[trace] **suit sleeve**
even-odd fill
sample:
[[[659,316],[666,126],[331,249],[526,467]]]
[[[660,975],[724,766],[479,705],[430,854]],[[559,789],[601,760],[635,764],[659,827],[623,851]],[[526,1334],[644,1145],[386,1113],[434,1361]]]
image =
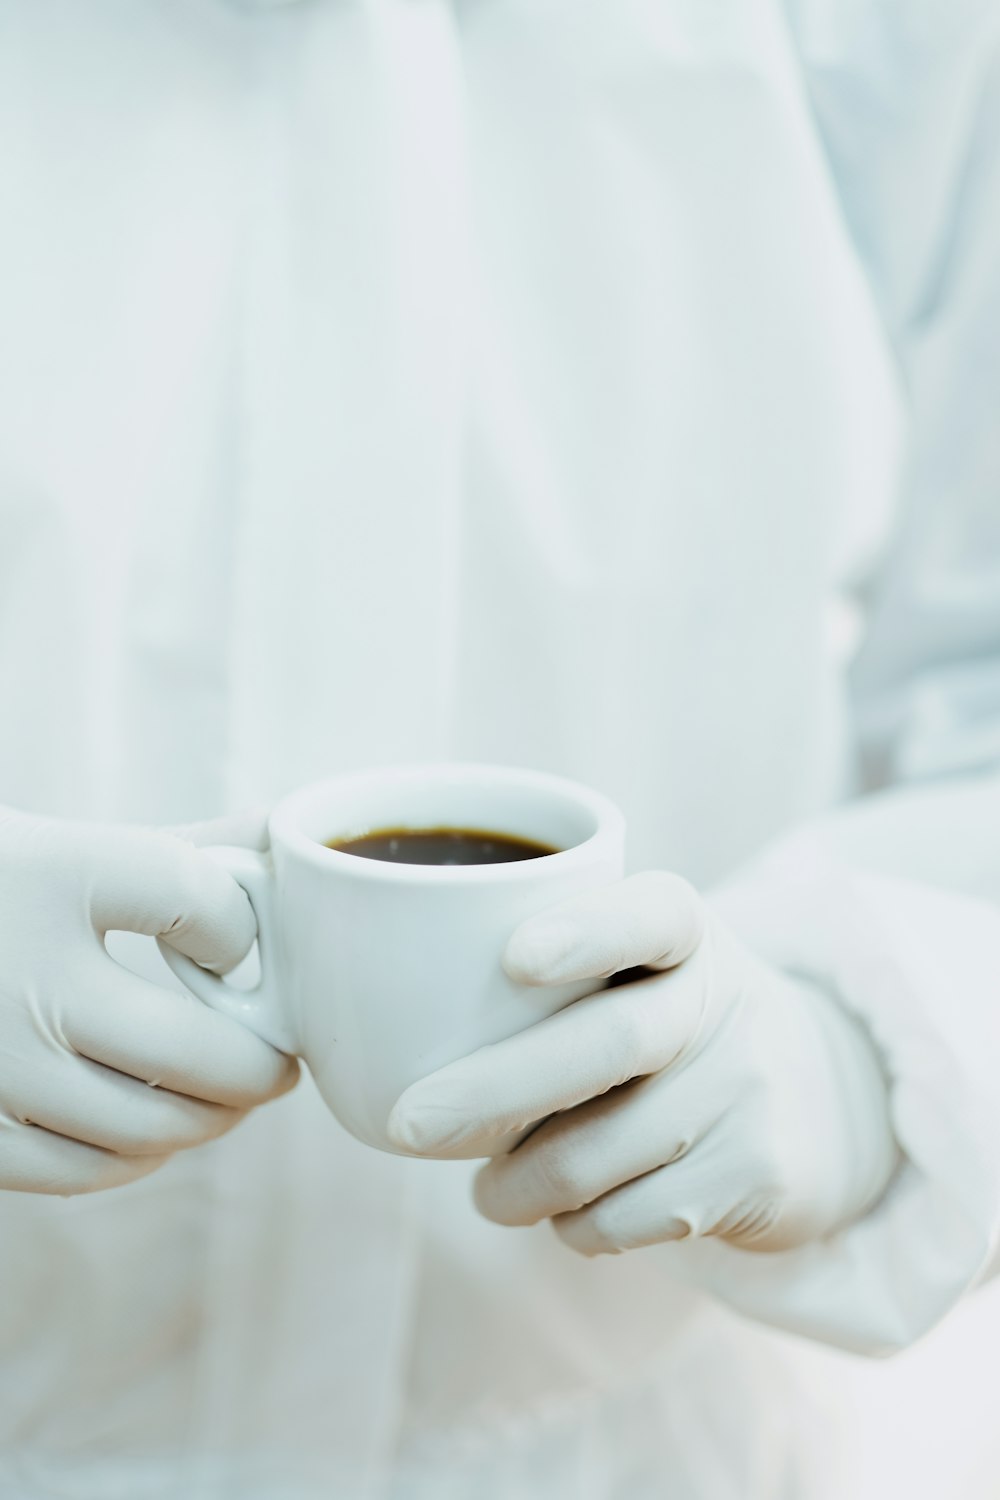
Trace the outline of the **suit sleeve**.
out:
[[[798,0],[788,10],[815,121],[850,231],[897,360],[908,422],[895,534],[865,586],[866,629],[851,681],[861,782],[869,791],[843,809],[787,838],[715,894],[721,911],[747,942],[777,965],[822,983],[867,1029],[885,1070],[902,1165],[884,1198],[863,1220],[825,1241],[778,1255],[753,1255],[708,1240],[663,1248],[672,1269],[754,1319],[855,1351],[886,1355],[914,1343],[993,1270],[1000,1236],[1000,761],[1000,6],[963,0],[950,4]]]

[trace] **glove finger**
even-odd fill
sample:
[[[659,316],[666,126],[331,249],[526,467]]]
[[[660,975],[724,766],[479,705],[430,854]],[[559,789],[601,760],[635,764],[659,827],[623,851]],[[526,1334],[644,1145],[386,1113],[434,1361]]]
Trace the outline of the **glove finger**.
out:
[[[197,1099],[242,1110],[287,1092],[298,1080],[298,1062],[270,1046],[243,1025],[208,1008],[192,996],[163,988],[134,975],[103,954],[85,978],[92,997],[84,1004],[66,1007],[61,1026],[67,1043],[83,1056],[141,1081]]]
[[[744,1118],[738,1112],[725,1114],[682,1159],[620,1186],[584,1208],[553,1218],[554,1228],[567,1245],[585,1255],[610,1254],[666,1241],[707,1236],[720,1236],[750,1248],[779,1247],[775,1231],[781,1196],[774,1193],[769,1164],[755,1145]]]
[[[102,938],[108,930],[123,930],[159,937],[206,968],[222,973],[234,967],[248,953],[256,935],[256,922],[249,900],[239,884],[211,858],[183,840],[167,833],[118,828],[102,831],[99,847],[90,863],[89,908],[92,922]]]
[[[494,1159],[479,1171],[475,1184],[476,1205],[486,1218],[505,1225],[528,1225],[577,1210],[630,1181],[684,1157],[701,1140],[718,1116],[718,1106],[694,1067],[633,1082],[545,1122],[511,1153]]]
[[[677,875],[660,871],[648,871],[557,905],[519,925],[509,941],[503,959],[506,972],[519,983],[538,986],[592,978],[599,979],[633,967],[672,968],[689,956],[699,944],[706,924],[703,904],[694,887]]]
[[[147,1084],[82,1057],[65,1054],[48,1078],[34,1078],[30,1098],[19,1098],[16,1083],[10,1093],[8,1109],[25,1124],[41,1126],[47,1131],[126,1156],[164,1155],[200,1144],[227,1132],[244,1117],[245,1112],[226,1105],[208,1103]]]
[[[150,1174],[167,1160],[167,1156],[126,1157],[55,1134],[39,1126],[24,1125],[0,1114],[0,1189],[66,1196],[93,1192],[121,1186]]]
[[[679,1174],[684,1162],[666,1166],[617,1188],[580,1210],[559,1215],[552,1220],[556,1232],[567,1246],[588,1257],[604,1254],[614,1254],[652,1244],[684,1239],[697,1232],[698,1214],[685,1204],[690,1202],[691,1183],[671,1179],[671,1174]]]
[[[630,1080],[666,1068],[678,1058],[698,1032],[704,1006],[705,980],[698,967],[641,980],[589,996],[507,1040],[485,1047],[414,1084],[398,1100],[388,1122],[389,1137],[402,1149],[424,1155],[460,1147],[470,1155],[479,1148],[485,1156],[494,1139],[598,1096]]]

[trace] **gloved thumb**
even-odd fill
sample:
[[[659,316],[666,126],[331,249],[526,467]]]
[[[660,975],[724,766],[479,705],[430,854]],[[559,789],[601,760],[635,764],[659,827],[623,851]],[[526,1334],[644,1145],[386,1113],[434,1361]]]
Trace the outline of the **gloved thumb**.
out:
[[[682,877],[664,871],[647,871],[572,898],[526,920],[514,931],[503,956],[503,966],[512,979],[526,985],[545,985],[585,979],[603,979],[627,969],[642,966],[665,970],[676,966],[694,953],[705,931],[705,908],[696,891]]]
[[[239,847],[263,852],[269,848],[268,816],[270,810],[262,804],[207,820],[169,826],[165,831],[198,847],[221,846]]]

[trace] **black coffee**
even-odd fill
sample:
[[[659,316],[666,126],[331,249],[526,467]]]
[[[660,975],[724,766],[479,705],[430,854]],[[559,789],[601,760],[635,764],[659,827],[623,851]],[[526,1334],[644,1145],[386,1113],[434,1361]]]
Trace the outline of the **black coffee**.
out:
[[[329,840],[326,846],[337,851],[388,862],[442,866],[484,865],[532,859],[559,852],[552,846],[492,831],[444,826],[418,829],[400,828],[379,829],[354,838]]]

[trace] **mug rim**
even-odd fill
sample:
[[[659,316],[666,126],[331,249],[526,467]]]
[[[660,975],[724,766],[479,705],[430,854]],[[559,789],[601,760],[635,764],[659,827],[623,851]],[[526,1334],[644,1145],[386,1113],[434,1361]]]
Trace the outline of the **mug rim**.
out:
[[[279,800],[270,813],[268,824],[272,848],[278,844],[305,862],[331,873],[338,870],[356,879],[406,884],[459,884],[515,881],[539,876],[540,870],[567,870],[577,863],[590,863],[599,846],[623,838],[625,817],[612,799],[580,782],[547,772],[478,761],[411,763],[349,771],[302,786]],[[440,781],[525,788],[552,795],[594,816],[594,832],[569,848],[527,859],[498,863],[441,866],[376,860],[331,848],[304,831],[300,825],[306,811],[334,790],[342,791],[346,783],[355,782],[360,789],[382,781],[424,780],[429,776]]]

